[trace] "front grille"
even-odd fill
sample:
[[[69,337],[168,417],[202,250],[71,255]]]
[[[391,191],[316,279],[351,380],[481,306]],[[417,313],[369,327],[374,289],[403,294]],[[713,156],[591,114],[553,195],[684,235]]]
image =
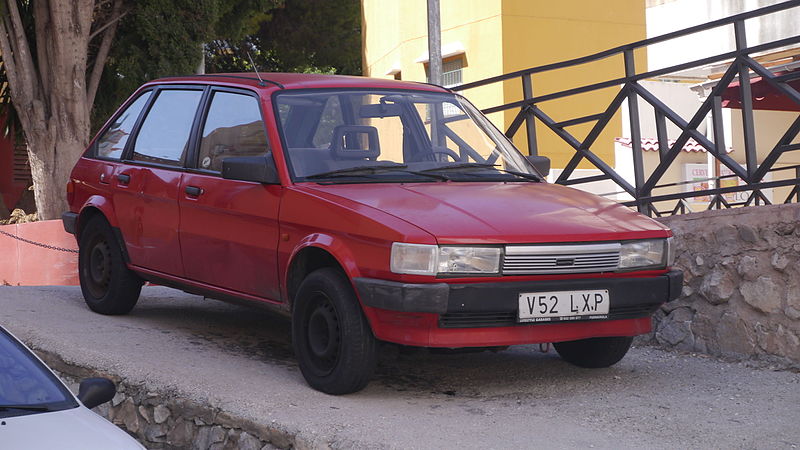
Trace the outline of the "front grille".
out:
[[[488,327],[511,326],[518,324],[516,320],[517,315],[517,311],[503,311],[499,312],[454,312],[442,314],[439,322],[441,328],[467,328]]]
[[[516,245],[506,246],[502,268],[504,275],[528,275],[613,272],[618,269],[621,245],[617,243],[608,243],[606,244],[535,245],[524,246]]]

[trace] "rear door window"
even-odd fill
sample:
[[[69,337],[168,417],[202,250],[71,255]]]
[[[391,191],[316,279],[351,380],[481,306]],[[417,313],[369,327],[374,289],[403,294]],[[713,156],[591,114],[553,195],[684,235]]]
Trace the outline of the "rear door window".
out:
[[[153,92],[149,91],[142,94],[123,111],[106,130],[98,140],[96,154],[99,157],[113,159],[120,159],[126,144],[134,126],[142,110]]]
[[[222,161],[226,158],[234,156],[259,156],[266,155],[270,150],[257,98],[249,95],[216,90],[213,94],[202,132],[198,161],[198,168],[218,172],[222,170]]]
[[[192,125],[203,91],[196,90],[165,89],[159,93],[138,131],[133,151],[132,160],[172,166],[182,166],[187,152]]]

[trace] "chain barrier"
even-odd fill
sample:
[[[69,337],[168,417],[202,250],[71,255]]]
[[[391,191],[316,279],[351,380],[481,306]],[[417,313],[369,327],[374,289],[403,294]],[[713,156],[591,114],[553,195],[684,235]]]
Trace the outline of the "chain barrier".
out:
[[[74,249],[69,249],[50,245],[26,239],[10,233],[0,230],[0,234],[4,235],[9,237],[20,241],[47,249],[65,252],[72,253],[78,253],[78,250]]]

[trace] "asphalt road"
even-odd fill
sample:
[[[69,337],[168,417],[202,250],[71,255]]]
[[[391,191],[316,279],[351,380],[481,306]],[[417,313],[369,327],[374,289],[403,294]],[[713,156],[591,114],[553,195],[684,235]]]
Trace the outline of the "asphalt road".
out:
[[[375,380],[363,392],[337,398],[309,389],[296,367],[289,340],[289,322],[263,311],[209,300],[161,287],[146,287],[134,312],[124,317],[106,317],[91,313],[83,303],[78,287],[1,287],[0,292],[0,323],[28,343],[59,355],[68,362],[116,374],[130,381],[216,406],[243,417],[280,426],[322,446],[357,448],[756,448],[800,448],[800,374],[721,361],[697,355],[681,355],[650,348],[635,348],[614,368],[595,370],[579,369],[562,362],[554,352],[540,353],[537,346],[520,346],[498,353],[448,354],[385,352]]]

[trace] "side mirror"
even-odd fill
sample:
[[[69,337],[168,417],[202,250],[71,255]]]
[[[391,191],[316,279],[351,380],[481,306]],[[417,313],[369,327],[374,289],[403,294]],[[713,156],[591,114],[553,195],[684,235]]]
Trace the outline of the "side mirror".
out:
[[[112,400],[116,393],[116,386],[112,381],[106,378],[86,378],[80,384],[79,389],[78,398],[86,407],[90,409]]]
[[[247,157],[231,157],[227,158],[222,161],[222,177],[226,179],[257,182],[267,184],[281,184],[276,169],[271,159],[265,156]]]
[[[545,156],[534,155],[530,155],[525,157],[543,176],[547,177],[550,171],[551,162],[549,158]]]

